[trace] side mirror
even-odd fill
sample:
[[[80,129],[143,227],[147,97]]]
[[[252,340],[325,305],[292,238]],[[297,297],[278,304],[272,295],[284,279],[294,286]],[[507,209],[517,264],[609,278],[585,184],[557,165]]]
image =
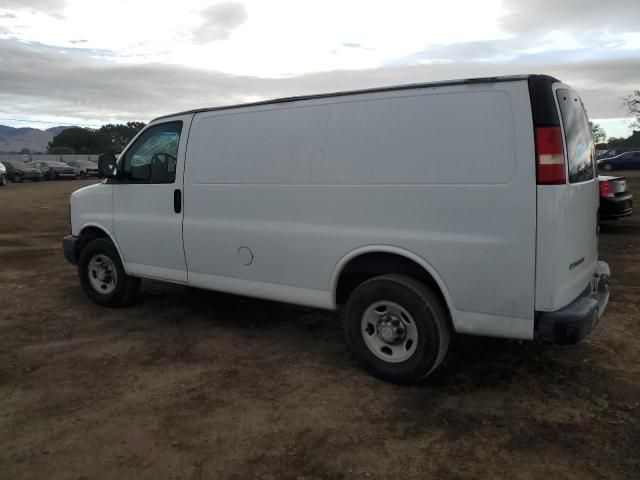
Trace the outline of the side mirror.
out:
[[[110,152],[106,152],[99,156],[98,161],[98,169],[101,175],[107,178],[113,178],[117,176],[117,160],[114,154]]]

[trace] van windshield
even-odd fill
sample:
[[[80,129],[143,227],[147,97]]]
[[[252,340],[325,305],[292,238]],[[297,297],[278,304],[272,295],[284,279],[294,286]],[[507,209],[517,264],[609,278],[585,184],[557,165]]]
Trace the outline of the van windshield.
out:
[[[565,134],[565,138],[569,171],[569,179],[571,183],[581,182],[590,180],[594,178],[594,147],[586,113],[579,97],[573,92],[567,89],[558,89],[556,93],[560,109]]]

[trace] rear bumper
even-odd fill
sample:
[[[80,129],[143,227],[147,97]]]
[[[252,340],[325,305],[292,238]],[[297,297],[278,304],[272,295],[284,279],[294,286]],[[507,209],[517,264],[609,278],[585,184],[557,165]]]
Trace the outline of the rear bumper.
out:
[[[68,235],[63,238],[63,248],[65,259],[70,263],[77,266],[76,249],[77,237],[72,235]]]
[[[632,195],[631,193],[617,197],[601,199],[599,213],[600,219],[607,219],[618,218],[631,215],[633,204]]]
[[[553,312],[538,312],[536,323],[536,336],[541,340],[557,344],[576,344],[592,332],[606,307],[609,297],[609,284],[610,270],[608,265],[604,262],[598,262],[598,266],[591,283],[571,304],[560,310]]]

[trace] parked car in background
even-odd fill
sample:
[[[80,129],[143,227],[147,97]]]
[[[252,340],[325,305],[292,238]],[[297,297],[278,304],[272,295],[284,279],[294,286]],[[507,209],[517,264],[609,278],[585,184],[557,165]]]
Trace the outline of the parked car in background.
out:
[[[0,165],[0,186],[4,186],[7,185],[7,173],[6,168],[1,162]]]
[[[36,161],[33,165],[41,170],[44,176],[47,180],[66,179],[76,179],[77,177],[74,167],[72,167],[62,162],[54,161]]]
[[[599,218],[602,220],[611,219],[615,219],[632,215],[633,197],[627,187],[627,183],[625,177],[604,176],[598,176],[599,183],[600,201]]]
[[[597,160],[603,159],[606,158],[610,158],[621,154],[626,152],[627,150],[617,148],[619,149],[615,149],[601,150],[597,151]]]
[[[620,169],[640,169],[640,151],[630,151],[612,157],[602,158],[597,161],[598,169],[601,170],[608,171]]]
[[[68,166],[74,167],[75,172],[78,177],[82,179],[85,179],[89,177],[98,177],[98,167],[97,163],[86,160],[74,160],[72,161],[65,162]]]
[[[33,165],[24,163],[19,161],[15,161],[6,161],[0,162],[6,167],[7,177],[10,180],[15,183],[19,183],[24,180],[39,181],[43,180],[43,175],[40,169]]]

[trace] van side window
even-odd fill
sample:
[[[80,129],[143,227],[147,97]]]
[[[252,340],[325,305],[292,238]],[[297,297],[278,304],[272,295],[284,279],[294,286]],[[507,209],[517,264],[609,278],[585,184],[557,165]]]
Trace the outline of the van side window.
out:
[[[147,129],[126,152],[122,168],[126,179],[133,183],[171,183],[175,181],[178,150],[182,126],[182,122],[171,122],[153,126]]]

